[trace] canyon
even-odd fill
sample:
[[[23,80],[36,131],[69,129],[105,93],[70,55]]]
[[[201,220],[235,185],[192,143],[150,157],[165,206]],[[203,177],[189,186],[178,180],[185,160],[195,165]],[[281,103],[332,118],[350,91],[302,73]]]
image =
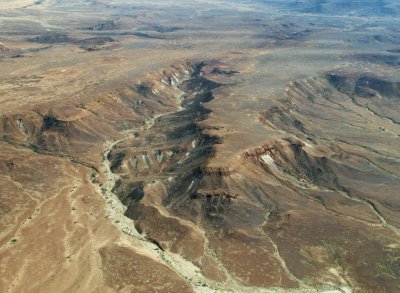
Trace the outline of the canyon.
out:
[[[399,6],[396,1],[204,1],[101,1],[18,0],[0,2],[0,208],[0,292],[275,292],[398,292],[400,287],[400,83]]]

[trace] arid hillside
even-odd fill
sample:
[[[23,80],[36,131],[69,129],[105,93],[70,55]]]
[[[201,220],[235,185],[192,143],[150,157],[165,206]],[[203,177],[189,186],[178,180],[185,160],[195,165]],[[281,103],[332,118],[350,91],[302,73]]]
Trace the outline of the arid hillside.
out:
[[[0,292],[260,292],[391,293],[400,291],[400,51],[399,8],[395,1],[247,1],[123,1],[57,1],[0,1]]]

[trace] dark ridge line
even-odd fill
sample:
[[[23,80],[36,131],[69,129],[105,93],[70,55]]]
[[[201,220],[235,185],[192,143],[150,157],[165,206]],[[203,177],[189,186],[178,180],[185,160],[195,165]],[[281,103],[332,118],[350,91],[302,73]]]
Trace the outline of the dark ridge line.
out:
[[[369,199],[364,199],[363,197],[352,194],[348,189],[343,186],[339,185],[339,186],[342,190],[342,191],[347,197],[360,201],[369,206],[372,211],[374,212],[378,219],[381,223],[382,227],[383,227],[390,230],[395,233],[395,234],[400,235],[400,230],[398,227],[388,224],[386,219],[377,208],[375,204]],[[389,209],[391,208],[389,208],[382,204],[384,207]]]
[[[323,186],[326,191],[336,192],[340,194],[345,194],[345,198],[346,197],[364,204],[372,210],[379,221],[381,226],[394,232],[395,234],[400,235],[400,228],[392,225],[388,224],[386,219],[379,211],[370,199],[366,199],[360,196],[353,195],[347,188],[336,182],[335,184],[338,189],[336,190],[324,185],[316,185],[319,190]],[[270,174],[275,178],[284,186],[293,191],[297,194],[301,195],[306,198],[321,205],[324,209],[337,215],[342,216],[346,218],[353,218],[353,219],[369,225],[374,224],[367,221],[343,214],[333,210],[327,207],[324,203],[319,200],[308,195],[303,191],[301,186],[298,188],[292,183],[282,178],[280,178],[274,174]],[[289,176],[294,177],[290,173]],[[387,208],[384,204],[383,207]],[[314,184],[310,182],[308,183]]]
[[[361,108],[366,109],[379,118],[383,120],[388,120],[394,124],[400,126],[400,123],[396,122],[396,121],[389,117],[383,116],[378,113],[377,113],[371,109],[368,105],[364,105],[357,103],[355,99],[352,95],[338,91],[333,85],[329,85],[330,88],[349,98],[353,104]],[[327,95],[321,94],[320,96],[324,98],[331,103],[340,107],[342,109],[334,109],[339,111],[342,110],[345,112],[351,113],[361,118],[366,121],[371,123],[371,121],[364,116],[358,113],[357,113],[350,109],[348,109],[341,104],[337,103],[330,99]],[[295,91],[299,96],[305,97],[295,89],[295,86],[292,86],[291,89]],[[331,108],[330,106],[321,104],[320,103],[316,103],[317,104]],[[307,86],[309,85],[306,85],[307,89],[312,90]],[[312,101],[312,104],[316,102]]]
[[[98,169],[94,165],[76,158],[73,156],[68,154],[62,153],[56,153],[48,151],[40,150],[37,146],[29,144],[22,144],[14,142],[3,137],[0,137],[0,141],[4,142],[13,146],[22,148],[27,149],[36,154],[44,155],[47,156],[51,156],[68,159],[71,163],[77,164],[91,169],[97,173],[99,173]]]
[[[379,222],[376,224],[390,230],[396,234],[400,235],[399,228],[395,226],[388,224],[386,218],[382,216],[382,215],[373,203],[369,199],[365,199],[359,196],[354,196],[344,187],[338,184],[339,190],[330,189],[329,187],[326,187],[326,191],[336,192],[340,194],[344,193],[347,197],[351,199],[362,203],[369,207],[373,211]],[[308,195],[304,191],[298,190],[303,188],[296,189],[294,185],[287,181],[283,179],[279,178],[275,175],[273,175],[281,184],[289,189],[302,196],[318,204],[323,207],[327,211],[339,216],[349,219],[353,219],[366,225],[371,226],[376,223],[371,222],[348,215],[343,214],[337,211],[331,209],[327,207],[324,203],[319,200]],[[320,186],[317,187],[320,189]]]
[[[307,199],[318,204],[324,209],[332,214],[346,218],[351,218],[357,221],[363,222],[364,223],[368,225],[368,223],[371,224],[375,224],[352,216],[343,214],[328,207],[327,207],[325,203],[307,194],[302,190],[300,190],[304,188],[300,187],[296,188],[296,185],[273,174],[272,176],[276,179],[284,186],[290,190],[291,190]],[[332,192],[341,193],[337,190],[326,188],[325,187],[325,191],[330,191]],[[317,184],[318,189],[322,191],[320,186],[318,185]],[[292,177],[294,176],[289,175]]]
[[[343,105],[339,103],[335,102],[331,99],[330,100],[329,95],[321,94],[322,97],[331,103],[340,107],[344,112],[351,113],[361,118],[367,122],[369,121],[367,118],[360,114],[352,110],[347,108]],[[331,88],[332,89],[345,96],[349,98],[350,98],[350,96],[337,90],[333,85],[328,84]],[[337,110],[339,110],[338,108]]]
[[[36,6],[43,4],[45,0],[38,0],[34,1],[34,3],[30,5],[23,6],[22,9],[25,9]]]
[[[400,123],[395,121],[395,120],[389,117],[385,116],[382,115],[371,109],[368,105],[368,104],[364,105],[360,105],[358,106],[363,107],[365,108],[372,113],[378,117],[384,120],[388,120],[393,123],[393,124],[398,125],[400,126]]]
[[[371,200],[358,196],[353,195],[343,186],[337,184],[338,190],[333,190],[327,186],[327,190],[338,192],[353,200],[363,203],[371,209],[379,221],[381,226],[392,231],[396,234],[400,234],[399,229],[395,226],[388,224],[386,219],[379,211],[376,206]],[[305,197],[310,200],[319,204],[326,210],[343,217],[350,218],[365,223],[374,224],[367,221],[350,216],[347,216],[329,208],[322,202],[309,196],[302,191],[296,188],[295,185],[285,180],[273,175],[282,185]],[[341,93],[345,96],[356,106],[367,110],[382,120],[388,120],[397,125],[400,125],[400,124],[387,117],[380,115],[368,107],[368,105],[361,105],[355,101],[355,99],[352,95],[345,93]],[[367,122],[371,123],[371,121],[362,115],[344,107],[342,104],[334,102],[326,95],[319,95],[331,103],[340,107],[341,108],[335,110],[351,113],[361,118]],[[348,144],[348,145],[360,147],[369,151],[385,157],[400,160],[400,158],[388,156],[370,148],[356,143],[350,143],[341,139],[334,139],[337,141]],[[306,94],[304,91],[295,86],[291,86],[290,89],[296,94],[303,98],[305,98],[304,94]],[[399,177],[373,163],[367,159],[365,160],[377,168],[399,179]],[[298,108],[296,104],[293,104],[296,111],[301,113],[302,111]],[[332,120],[324,118],[315,117],[315,118],[325,120],[332,121]],[[306,88],[312,92],[312,91],[306,84]],[[291,101],[286,101],[286,104],[291,104]],[[275,123],[270,123],[276,127]],[[354,127],[350,123],[349,126]],[[336,90],[332,85],[331,87]],[[358,156],[364,159],[364,157]],[[289,97],[291,96],[288,92]]]
[[[350,154],[354,156],[356,156],[367,161],[376,168],[396,178],[400,179],[400,177],[397,175],[389,171],[378,165],[374,162],[366,157],[354,152],[350,152],[346,151]],[[340,146],[336,146],[339,147],[340,149]]]
[[[164,249],[163,249],[160,243],[158,243],[160,242],[150,237],[146,237],[145,239],[149,242],[155,245],[159,250],[164,251],[166,250]]]
[[[360,147],[366,150],[377,154],[387,158],[394,159],[397,161],[400,161],[400,158],[384,154],[378,151],[363,145],[353,142],[351,143],[342,139],[338,139],[336,138],[333,140],[337,141],[353,146],[354,146]],[[328,138],[327,140],[329,141]]]

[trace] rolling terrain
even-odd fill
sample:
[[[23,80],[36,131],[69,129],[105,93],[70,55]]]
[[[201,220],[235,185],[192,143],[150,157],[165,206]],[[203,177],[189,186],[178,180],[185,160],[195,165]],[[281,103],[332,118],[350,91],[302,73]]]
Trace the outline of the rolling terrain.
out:
[[[395,1],[158,1],[57,1],[0,1],[0,206],[0,292],[361,292],[399,292],[400,284],[400,56],[399,4]]]

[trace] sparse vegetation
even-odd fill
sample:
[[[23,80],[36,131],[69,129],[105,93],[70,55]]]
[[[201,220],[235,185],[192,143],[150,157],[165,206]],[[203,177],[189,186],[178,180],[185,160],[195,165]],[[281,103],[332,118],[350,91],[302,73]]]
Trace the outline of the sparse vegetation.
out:
[[[0,224],[1,229],[0,292],[72,290],[113,291],[207,292],[324,291],[397,292],[400,285],[398,253],[400,240],[399,213],[399,191],[400,68],[398,19],[400,8],[394,1],[297,0],[279,1],[154,1],[77,1],[16,0],[0,2]]]

